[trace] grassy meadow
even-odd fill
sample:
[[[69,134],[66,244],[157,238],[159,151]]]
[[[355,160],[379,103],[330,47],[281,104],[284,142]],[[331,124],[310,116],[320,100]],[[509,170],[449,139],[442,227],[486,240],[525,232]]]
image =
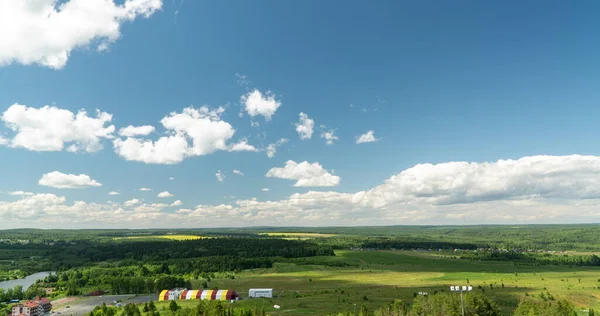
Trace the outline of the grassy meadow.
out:
[[[329,267],[322,265],[298,265],[291,263],[277,263],[273,268],[251,270],[236,274],[236,279],[214,279],[208,284],[212,288],[231,289],[246,297],[249,288],[274,288],[274,299],[253,299],[236,302],[242,306],[264,306],[269,311],[275,303],[282,306],[278,313],[289,315],[320,315],[346,310],[352,311],[355,304],[363,304],[373,310],[388,302],[398,298],[411,302],[415,292],[449,291],[449,285],[470,285],[494,299],[507,315],[515,308],[520,297],[527,295],[536,296],[549,293],[556,299],[565,298],[584,309],[589,307],[600,308],[600,269],[596,268],[560,266],[516,266],[511,262],[487,262],[453,259],[446,256],[440,256],[435,252],[397,251],[336,251],[336,257],[319,257],[314,260],[345,262],[355,267]],[[193,282],[194,288],[201,288],[201,280]],[[182,304],[193,304],[191,301]]]

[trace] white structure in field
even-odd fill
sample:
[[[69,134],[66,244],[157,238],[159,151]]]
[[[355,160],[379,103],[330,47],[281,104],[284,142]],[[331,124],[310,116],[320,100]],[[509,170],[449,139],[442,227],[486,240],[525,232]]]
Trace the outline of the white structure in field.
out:
[[[259,298],[263,297],[268,298],[272,298],[273,296],[273,289],[249,289],[249,297],[254,298]]]

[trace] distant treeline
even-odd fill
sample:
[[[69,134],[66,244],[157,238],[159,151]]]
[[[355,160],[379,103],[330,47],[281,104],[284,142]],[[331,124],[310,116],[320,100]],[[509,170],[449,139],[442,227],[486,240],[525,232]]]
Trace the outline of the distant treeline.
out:
[[[325,245],[319,245],[306,241],[295,241],[278,239],[240,238],[214,238],[206,239],[164,242],[160,241],[113,242],[109,243],[89,241],[80,241],[74,244],[57,244],[50,247],[42,245],[0,245],[0,252],[4,251],[19,256],[18,260],[28,258],[18,254],[27,248],[27,255],[34,254],[44,259],[37,262],[35,267],[47,270],[63,271],[70,268],[102,262],[130,260],[147,263],[168,262],[179,259],[204,258],[195,263],[207,266],[206,271],[213,270],[217,271],[241,268],[264,267],[265,263],[263,258],[274,257],[290,258],[334,255],[333,248]],[[29,264],[23,260],[22,264]],[[37,266],[43,262],[44,266]],[[221,259],[215,259],[219,257],[226,257]]]
[[[538,265],[557,265],[590,266],[600,266],[600,258],[596,255],[563,255],[530,253],[510,252],[487,252],[467,253],[461,253],[459,258],[462,259],[489,261],[508,261],[522,263],[526,263]]]
[[[469,243],[461,243],[434,241],[415,241],[392,239],[383,239],[381,240],[371,240],[363,242],[361,248],[383,249],[412,250],[417,249],[436,250],[440,249],[445,250],[459,249],[464,250],[476,250],[479,246]]]
[[[0,240],[27,240],[32,243],[49,243],[79,241],[111,242],[116,237],[139,236],[155,236],[172,234],[214,236],[261,237],[260,233],[271,232],[285,232],[335,234],[333,238],[323,238],[318,242],[340,249],[360,246],[365,239],[381,237],[394,239],[413,240],[423,240],[439,242],[475,244],[484,247],[504,249],[572,251],[595,251],[600,248],[600,224],[579,224],[575,225],[485,225],[463,226],[390,226],[368,227],[260,227],[238,228],[184,229],[115,230],[48,230],[28,229],[0,230]]]

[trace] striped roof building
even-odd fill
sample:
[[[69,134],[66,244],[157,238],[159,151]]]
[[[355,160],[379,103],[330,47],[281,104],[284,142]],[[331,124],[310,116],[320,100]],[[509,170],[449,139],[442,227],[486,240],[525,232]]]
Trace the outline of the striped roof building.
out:
[[[231,290],[197,290],[177,289],[172,290],[163,290],[159,295],[159,301],[176,300],[219,300],[223,301],[228,300],[235,300],[239,299],[239,295],[235,291]]]

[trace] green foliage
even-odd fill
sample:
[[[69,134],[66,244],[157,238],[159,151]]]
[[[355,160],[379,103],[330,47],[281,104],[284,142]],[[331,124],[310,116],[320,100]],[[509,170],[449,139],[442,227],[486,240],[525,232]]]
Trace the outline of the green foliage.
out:
[[[461,315],[462,311],[460,296],[454,293],[438,293],[433,295],[419,296],[414,300],[410,313],[406,313],[403,309],[404,314],[400,313],[386,313],[387,309],[378,310],[380,316],[405,315],[420,315],[424,316],[445,315]],[[502,315],[500,310],[496,303],[481,293],[470,292],[464,294],[464,303],[465,315],[478,316],[497,316]]]
[[[175,312],[180,309],[179,308],[179,307],[177,303],[175,302],[177,301],[172,300],[171,302],[170,300],[169,309],[170,311]]]
[[[400,300],[396,300],[393,302],[388,304],[381,308],[376,310],[375,312],[375,316],[406,316],[410,315],[409,313],[410,309],[409,307],[404,301]]]
[[[576,308],[570,303],[565,300],[560,300],[557,302],[553,302],[542,300],[538,300],[527,297],[521,300],[517,308],[514,313],[514,316],[546,315],[549,316],[577,316]]]

